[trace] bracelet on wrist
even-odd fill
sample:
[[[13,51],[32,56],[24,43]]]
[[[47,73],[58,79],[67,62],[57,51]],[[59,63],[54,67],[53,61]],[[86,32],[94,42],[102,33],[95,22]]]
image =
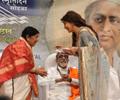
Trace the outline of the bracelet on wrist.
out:
[[[67,81],[70,82],[73,80],[71,78],[67,78]]]

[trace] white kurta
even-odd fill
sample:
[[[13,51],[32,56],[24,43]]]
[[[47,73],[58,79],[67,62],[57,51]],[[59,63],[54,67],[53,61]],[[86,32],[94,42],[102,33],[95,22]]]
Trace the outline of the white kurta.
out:
[[[70,83],[65,82],[55,83],[55,79],[61,78],[61,77],[58,71],[57,72],[57,67],[51,67],[48,71],[48,76],[44,78],[43,77],[39,77],[40,83],[38,84],[42,85],[46,85],[47,87],[47,100],[68,100],[68,98],[70,95],[70,88],[68,84]]]

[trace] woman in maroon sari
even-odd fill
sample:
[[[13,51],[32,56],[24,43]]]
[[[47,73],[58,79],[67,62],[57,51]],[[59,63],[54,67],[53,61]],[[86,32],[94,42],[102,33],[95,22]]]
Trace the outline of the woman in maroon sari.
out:
[[[14,100],[30,100],[31,98],[31,94],[33,89],[34,91],[35,96],[38,96],[38,92],[37,83],[35,78],[35,74],[38,74],[42,76],[46,76],[47,74],[47,72],[43,69],[45,68],[39,68],[35,67],[34,62],[32,50],[32,48],[36,43],[38,40],[39,35],[39,31],[36,29],[30,26],[27,26],[23,31],[21,36],[18,40],[11,44],[7,46],[3,52],[2,56],[0,60],[0,85],[1,83],[0,92],[1,90],[3,94],[8,96],[12,98]]]

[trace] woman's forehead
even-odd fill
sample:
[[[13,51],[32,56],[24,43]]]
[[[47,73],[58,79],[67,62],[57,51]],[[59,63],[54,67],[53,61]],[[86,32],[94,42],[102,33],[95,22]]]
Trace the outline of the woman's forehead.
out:
[[[93,10],[90,16],[92,16],[89,18],[92,18],[96,16],[100,16],[107,17],[113,16],[117,18],[120,18],[120,12],[119,14],[120,10],[120,6],[117,5],[117,4],[110,2],[109,2],[106,0],[107,1],[103,1],[96,5],[96,8],[95,6],[96,9],[93,9]],[[107,7],[106,8],[106,6],[107,6]]]

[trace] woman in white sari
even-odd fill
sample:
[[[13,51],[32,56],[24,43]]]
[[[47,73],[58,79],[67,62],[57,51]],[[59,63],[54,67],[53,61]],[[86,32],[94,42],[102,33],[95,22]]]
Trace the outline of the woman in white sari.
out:
[[[105,93],[104,90],[102,91],[104,96],[105,95],[108,97],[104,100],[120,100],[120,94],[119,96],[120,90],[120,67],[119,69],[120,61],[120,57],[118,55],[117,51],[117,47],[119,42],[120,36],[120,2],[119,0],[98,0],[96,1],[95,1],[88,6],[85,11],[85,16],[88,24],[92,26],[93,29],[97,32],[99,39],[100,46],[103,48],[107,56],[106,56],[109,63],[109,70],[105,70],[108,71],[107,76],[108,76],[107,78],[103,77],[108,83],[106,83],[106,86],[109,87],[105,89]],[[106,74],[104,73],[103,73],[104,75]],[[104,88],[105,87],[101,88],[104,89]],[[104,99],[100,99],[102,100]]]

